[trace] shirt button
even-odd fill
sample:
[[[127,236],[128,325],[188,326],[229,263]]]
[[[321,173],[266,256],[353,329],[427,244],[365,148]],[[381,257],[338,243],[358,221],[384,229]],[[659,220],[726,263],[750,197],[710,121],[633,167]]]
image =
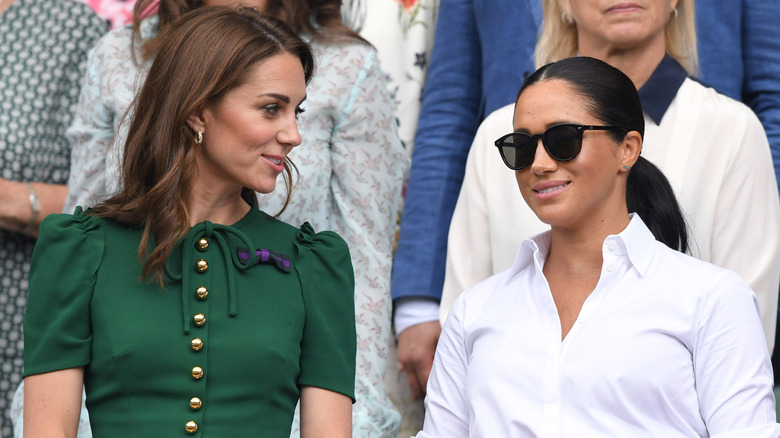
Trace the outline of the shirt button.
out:
[[[197,397],[194,397],[190,399],[189,405],[193,410],[197,410],[201,408],[202,407],[202,403],[201,399]]]
[[[185,429],[187,433],[192,434],[194,434],[198,429],[198,424],[193,421],[188,421],[185,425]]]
[[[198,380],[202,378],[204,374],[204,372],[202,368],[198,366],[196,366],[192,368],[191,374],[194,379]]]
[[[206,251],[209,245],[209,241],[205,238],[200,238],[197,243],[196,246],[199,251]]]
[[[615,242],[613,241],[609,241],[611,242],[608,242],[607,246],[609,250],[613,251],[615,250],[617,246]]]
[[[199,313],[195,315],[194,314],[193,320],[196,326],[202,326],[206,323],[206,318],[204,314],[200,313]]]
[[[208,289],[203,286],[201,286],[196,289],[196,295],[198,299],[202,300],[206,299],[209,293]]]
[[[615,268],[614,264],[613,263],[609,263],[606,265],[606,269],[608,272],[612,272]]]
[[[195,270],[199,272],[205,272],[208,268],[208,264],[206,260],[202,259],[201,259],[196,262]]]
[[[192,339],[191,344],[192,349],[196,351],[200,351],[203,347],[204,345],[203,341],[199,338],[196,338]]]

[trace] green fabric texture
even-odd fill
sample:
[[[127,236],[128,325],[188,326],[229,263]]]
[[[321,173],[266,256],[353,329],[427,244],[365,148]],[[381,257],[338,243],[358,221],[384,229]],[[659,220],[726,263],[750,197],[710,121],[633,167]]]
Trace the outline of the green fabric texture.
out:
[[[29,304],[25,320],[25,376],[84,365],[89,415],[94,437],[206,436],[211,437],[240,436],[288,437],[300,386],[308,385],[332,390],[354,398],[355,355],[356,351],[353,272],[346,243],[334,232],[315,233],[307,223],[298,230],[254,209],[232,227],[206,223],[197,224],[169,258],[166,289],[141,279],[137,251],[142,231],[107,219],[99,219],[77,210],[74,215],[52,215],[44,221],[32,261]],[[238,256],[238,248],[267,249],[290,256],[291,272],[285,272],[272,263],[244,263]],[[184,424],[193,420],[199,428],[192,436],[186,432]],[[209,291],[206,299],[199,299],[194,291],[203,285]],[[203,406],[196,410],[190,407],[190,398],[200,397]],[[209,264],[202,273],[194,267],[201,258]],[[203,368],[203,376],[197,380],[191,373],[195,366]],[[195,337],[203,341],[203,349],[195,350],[191,343]],[[197,247],[201,237],[210,243],[204,251]],[[206,322],[199,326],[192,317],[203,314]]]

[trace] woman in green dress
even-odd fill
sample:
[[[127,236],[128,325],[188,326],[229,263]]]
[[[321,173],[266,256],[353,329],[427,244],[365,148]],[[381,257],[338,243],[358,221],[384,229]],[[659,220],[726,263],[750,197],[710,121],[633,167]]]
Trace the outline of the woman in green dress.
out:
[[[90,211],[50,217],[43,224],[31,267],[30,302],[25,319],[25,437],[76,436],[82,381],[85,385],[93,436],[249,436],[288,437],[296,401],[301,400],[302,436],[350,437],[355,365],[354,281],[347,245],[335,232],[315,233],[307,223],[296,229],[254,208],[255,192],[273,192],[278,174],[290,176],[287,154],[301,142],[296,120],[314,64],[311,51],[303,41],[283,25],[252,10],[221,8],[197,8],[164,31],[156,44],[146,47],[155,58],[145,83],[135,101],[123,160],[122,190]]]

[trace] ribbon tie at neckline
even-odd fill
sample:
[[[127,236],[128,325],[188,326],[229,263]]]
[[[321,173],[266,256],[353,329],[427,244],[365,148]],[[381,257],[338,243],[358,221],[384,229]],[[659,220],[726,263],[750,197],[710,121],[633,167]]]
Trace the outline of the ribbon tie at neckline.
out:
[[[192,291],[192,276],[197,274],[189,264],[193,258],[193,252],[198,251],[195,244],[202,238],[207,238],[215,242],[222,252],[224,258],[227,278],[228,304],[228,313],[231,317],[237,315],[238,310],[236,284],[236,271],[229,266],[229,259],[238,270],[243,271],[261,263],[274,264],[277,268],[286,273],[290,273],[290,263],[287,255],[265,249],[258,249],[254,258],[250,256],[249,248],[255,247],[246,234],[233,227],[205,221],[192,227],[183,242],[182,267],[181,274],[172,273],[166,264],[165,269],[165,276],[170,280],[182,282],[182,304],[183,326],[185,334],[189,334],[191,323],[188,294]],[[232,252],[227,236],[233,236],[243,243]]]

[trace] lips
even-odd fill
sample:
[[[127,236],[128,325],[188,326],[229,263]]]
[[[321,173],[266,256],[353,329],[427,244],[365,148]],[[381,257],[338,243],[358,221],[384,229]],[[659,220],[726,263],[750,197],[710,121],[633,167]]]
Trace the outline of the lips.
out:
[[[284,165],[283,165],[285,157],[284,156],[264,155],[263,156],[275,171],[280,172],[280,173],[284,171]]]
[[[641,9],[639,5],[632,3],[623,3],[610,7],[606,12],[613,12],[617,13],[626,12],[632,12]]]
[[[562,181],[550,181],[537,184],[532,188],[536,198],[540,200],[546,200],[551,199],[557,196],[562,192],[566,190],[571,183],[571,181]]]

